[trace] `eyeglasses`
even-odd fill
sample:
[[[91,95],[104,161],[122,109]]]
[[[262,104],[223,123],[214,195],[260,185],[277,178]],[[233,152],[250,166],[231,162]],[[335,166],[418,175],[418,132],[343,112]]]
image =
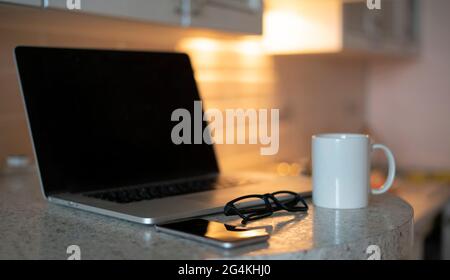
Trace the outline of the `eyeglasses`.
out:
[[[244,225],[251,221],[257,220],[271,216],[274,212],[282,210],[290,212],[308,212],[308,206],[304,199],[297,193],[289,191],[279,191],[271,194],[257,195],[248,195],[237,198],[227,203],[224,209],[224,215],[229,216],[236,215],[244,219],[240,222]],[[252,207],[244,206],[249,203],[254,203],[255,199],[264,201],[264,205],[260,205]],[[302,205],[298,206],[299,202]]]

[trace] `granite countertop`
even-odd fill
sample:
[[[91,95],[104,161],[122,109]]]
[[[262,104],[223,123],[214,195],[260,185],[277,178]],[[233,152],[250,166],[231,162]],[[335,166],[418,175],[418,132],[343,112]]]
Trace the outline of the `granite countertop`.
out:
[[[432,231],[437,220],[436,219],[445,209],[446,205],[450,205],[450,187],[448,184],[433,182],[426,182],[416,183],[403,180],[397,178],[395,186],[392,191],[392,193],[402,198],[412,206],[414,210],[414,248],[410,258],[415,259],[423,259],[424,255],[424,249],[425,240]]]
[[[368,246],[377,245],[380,249],[382,259],[391,259],[408,258],[413,244],[413,211],[409,204],[392,194],[373,196],[369,208],[357,210],[333,210],[313,207],[310,200],[311,210],[306,214],[277,213],[271,218],[252,223],[248,227],[264,227],[272,233],[268,244],[261,244],[230,251],[223,250],[199,243],[156,232],[154,228],[47,203],[40,193],[38,179],[33,171],[19,174],[0,175],[0,259],[67,259],[66,249],[69,245],[79,245],[82,259],[264,259],[367,259],[370,254],[366,253]],[[237,225],[240,221],[218,215],[207,218]]]

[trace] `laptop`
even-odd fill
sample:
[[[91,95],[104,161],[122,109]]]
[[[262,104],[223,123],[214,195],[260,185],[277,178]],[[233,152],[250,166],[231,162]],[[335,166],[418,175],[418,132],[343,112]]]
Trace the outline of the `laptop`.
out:
[[[50,202],[144,224],[155,224],[218,213],[222,213],[225,203],[242,195],[267,193],[283,190],[289,190],[304,194],[310,194],[311,188],[308,180],[300,178],[282,178],[265,174],[221,174],[213,145],[204,144],[188,145],[175,145],[171,139],[171,131],[175,124],[171,119],[172,111],[183,107],[193,114],[195,101],[201,101],[189,58],[186,54],[177,53],[27,47],[17,47],[14,52],[43,195]]]

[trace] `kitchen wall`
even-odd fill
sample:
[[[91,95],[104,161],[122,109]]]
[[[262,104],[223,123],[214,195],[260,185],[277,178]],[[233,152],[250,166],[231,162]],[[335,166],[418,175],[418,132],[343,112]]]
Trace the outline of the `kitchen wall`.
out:
[[[450,70],[450,32],[444,31],[448,26],[448,20],[450,8],[450,0],[430,0],[421,2],[421,50],[419,56],[414,58],[391,60],[378,60],[371,63],[368,80],[368,113],[367,118],[374,133],[382,141],[389,145],[396,155],[398,163],[402,168],[433,169],[450,169],[450,107],[450,80],[448,74]]]
[[[191,55],[200,89],[208,108],[280,108],[281,120],[280,151],[278,155],[273,157],[264,157],[259,155],[259,146],[243,145],[218,146],[217,150],[224,170],[256,168],[281,161],[295,162],[309,156],[310,137],[314,133],[326,131],[362,131],[365,126],[365,82],[366,64],[358,59],[345,59],[333,56],[265,56],[253,43],[251,37],[234,34],[228,34],[196,29],[187,29],[76,14],[5,5],[0,5],[0,165],[4,163],[4,158],[10,154],[32,154],[24,113],[21,102],[12,53],[15,45],[29,45],[158,50],[169,50],[186,51]]]

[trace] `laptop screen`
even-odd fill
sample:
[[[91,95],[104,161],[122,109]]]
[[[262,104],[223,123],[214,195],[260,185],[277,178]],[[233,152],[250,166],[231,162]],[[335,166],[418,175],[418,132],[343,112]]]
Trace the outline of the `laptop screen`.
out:
[[[194,101],[200,100],[189,58],[186,54],[145,52],[20,47],[16,49],[16,58],[31,131],[41,177],[45,193],[74,192],[95,190],[192,177],[215,173],[219,172],[213,146],[205,144],[191,145],[175,145],[171,138],[172,128],[177,124],[171,121],[172,112],[179,108],[186,108],[194,116]]]

